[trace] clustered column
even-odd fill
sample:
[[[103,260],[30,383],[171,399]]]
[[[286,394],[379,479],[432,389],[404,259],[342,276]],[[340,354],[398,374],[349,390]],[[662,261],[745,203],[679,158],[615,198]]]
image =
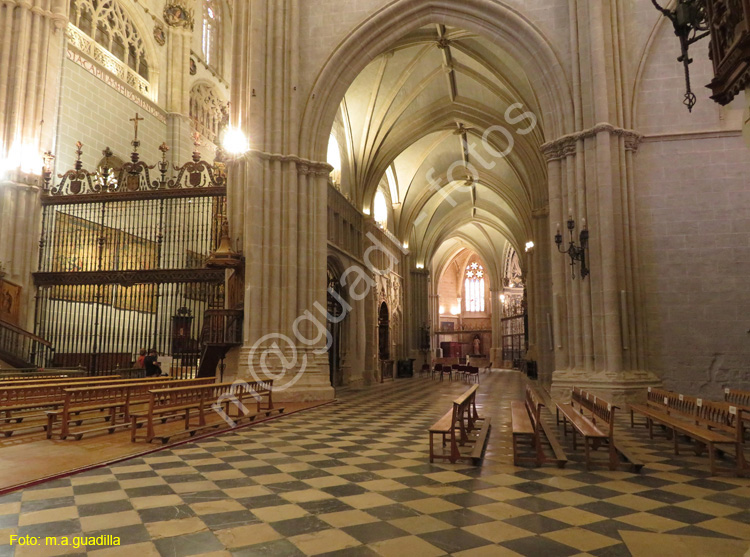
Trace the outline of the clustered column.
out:
[[[57,104],[68,2],[64,0],[4,0],[0,5],[0,28],[2,35],[0,42],[0,208],[0,262],[6,271],[5,279],[22,286],[20,325],[32,329],[33,287],[31,275],[36,265],[35,255],[39,234],[39,180],[42,170],[42,153],[52,149],[56,122]]]
[[[325,331],[326,323],[327,179],[332,167],[324,163],[298,158],[300,100],[296,92],[299,70],[299,0],[253,0],[235,3],[231,124],[247,134],[252,148],[248,154],[228,165],[233,236],[239,239],[246,261],[246,285],[243,348],[240,353],[239,376],[246,379],[274,378],[279,400],[323,400],[332,398],[334,393],[330,383]]]

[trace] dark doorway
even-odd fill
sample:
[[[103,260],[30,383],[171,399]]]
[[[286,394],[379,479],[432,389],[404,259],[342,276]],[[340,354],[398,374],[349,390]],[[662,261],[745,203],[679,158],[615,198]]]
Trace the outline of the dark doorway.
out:
[[[331,340],[331,344],[328,351],[329,363],[329,369],[331,385],[335,387],[343,385],[343,376],[341,350],[342,323],[340,319],[344,312],[344,308],[339,300],[343,299],[342,296],[342,289],[338,274],[330,265],[327,272],[327,306],[328,314],[334,319],[328,319],[327,325]]]
[[[390,360],[390,334],[389,324],[390,320],[388,306],[384,301],[380,307],[378,317],[378,329],[379,333],[378,337],[379,355],[380,360]]]

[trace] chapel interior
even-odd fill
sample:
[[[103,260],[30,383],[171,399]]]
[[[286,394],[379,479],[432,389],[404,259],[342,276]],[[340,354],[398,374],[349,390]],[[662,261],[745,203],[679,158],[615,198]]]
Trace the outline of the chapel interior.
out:
[[[749,0],[4,0],[0,10],[0,555],[185,556],[636,556],[750,556],[750,26]]]

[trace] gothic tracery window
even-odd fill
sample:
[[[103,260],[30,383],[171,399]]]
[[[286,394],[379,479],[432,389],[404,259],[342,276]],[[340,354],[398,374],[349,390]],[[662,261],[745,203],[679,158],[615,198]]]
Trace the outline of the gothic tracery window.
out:
[[[144,43],[134,24],[130,19],[120,4],[115,0],[70,0],[70,23],[87,35],[116,58],[134,71],[144,79],[149,80],[149,67],[146,57]]]
[[[468,312],[485,312],[485,272],[482,265],[475,261],[468,265],[466,269],[465,288],[464,299],[465,297],[465,310]]]
[[[221,70],[221,10],[219,0],[203,0],[202,50],[206,64],[215,68]]]

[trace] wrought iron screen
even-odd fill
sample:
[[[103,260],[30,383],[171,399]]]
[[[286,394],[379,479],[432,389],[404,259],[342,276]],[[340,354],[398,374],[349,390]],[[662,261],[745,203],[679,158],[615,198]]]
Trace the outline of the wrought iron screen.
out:
[[[59,366],[82,365],[92,373],[132,367],[141,350],[155,348],[160,355],[162,367],[181,377],[193,376],[197,370],[206,311],[225,310],[225,270],[205,267],[206,260],[218,246],[226,216],[226,190],[221,173],[215,176],[213,167],[201,161],[197,152],[192,162],[179,169],[178,179],[168,180],[151,181],[146,167],[134,153],[133,164],[127,166],[116,181],[107,170],[90,173],[80,168],[60,176],[63,180],[42,197],[43,215],[38,272],[34,275],[37,288],[35,334],[49,341],[55,349],[54,364]]]
[[[503,360],[513,362],[512,366],[516,369],[520,367],[520,362],[525,352],[525,316],[523,314],[502,319],[502,342]]]

